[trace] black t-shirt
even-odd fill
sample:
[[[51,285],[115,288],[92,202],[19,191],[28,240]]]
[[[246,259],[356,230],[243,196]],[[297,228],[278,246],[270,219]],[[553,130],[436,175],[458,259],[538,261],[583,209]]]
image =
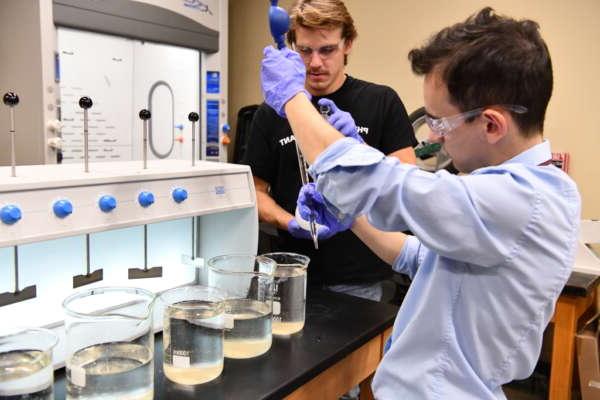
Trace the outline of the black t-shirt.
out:
[[[349,112],[354,119],[359,132],[366,143],[388,154],[403,148],[415,146],[417,142],[405,108],[397,94],[389,87],[371,83],[347,76],[341,88],[335,92],[324,97],[331,99],[341,110]],[[282,207],[294,216],[297,199],[301,184],[293,134],[287,119],[279,117],[273,109],[263,103],[255,113],[251,126],[244,162],[250,166],[254,175],[269,183],[272,198]],[[386,279],[391,273],[390,267],[381,260],[350,231],[340,232],[329,239],[319,241],[319,250],[314,249],[312,240],[296,239],[287,232],[279,230],[278,250],[295,252],[306,255],[311,259],[308,276],[311,284],[367,283]],[[313,97],[312,101],[315,106],[321,97]]]

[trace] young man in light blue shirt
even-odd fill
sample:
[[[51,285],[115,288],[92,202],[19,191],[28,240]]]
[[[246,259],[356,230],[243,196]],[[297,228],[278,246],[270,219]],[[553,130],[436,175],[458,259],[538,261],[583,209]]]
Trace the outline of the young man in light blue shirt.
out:
[[[530,375],[538,359],[543,332],[552,315],[557,298],[569,276],[574,259],[580,214],[580,198],[575,183],[564,173],[550,164],[550,144],[543,139],[543,121],[552,90],[552,67],[547,48],[534,21],[520,21],[497,15],[488,7],[473,16],[434,35],[427,44],[409,53],[414,73],[424,76],[424,100],[432,139],[442,144],[464,176],[451,175],[444,171],[432,174],[403,163],[336,131],[316,112],[305,94],[299,56],[291,51],[266,48],[261,73],[266,102],[289,120],[298,143],[309,162],[317,185],[304,187],[298,202],[303,218],[312,213],[320,223],[339,230],[352,224],[352,229],[377,255],[414,279],[395,321],[390,347],[376,372],[372,385],[376,399],[505,399],[501,385]],[[415,235],[408,237],[399,232],[408,229]]]

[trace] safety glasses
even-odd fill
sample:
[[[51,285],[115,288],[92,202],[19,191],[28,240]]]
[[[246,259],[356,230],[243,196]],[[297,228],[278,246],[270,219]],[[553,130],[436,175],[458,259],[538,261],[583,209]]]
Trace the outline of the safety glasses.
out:
[[[311,58],[315,51],[322,60],[327,59],[335,54],[343,45],[345,39],[343,39],[336,44],[327,45],[314,49],[310,48],[312,47],[294,45],[293,47],[296,52],[298,52],[303,59],[307,60]]]
[[[470,122],[482,114],[485,109],[494,106],[488,106],[486,107],[481,107],[448,117],[434,118],[428,115],[425,116],[425,120],[428,126],[433,133],[439,136],[445,136],[468,120]],[[495,106],[519,114],[523,114],[528,111],[526,107],[519,105],[497,105]]]

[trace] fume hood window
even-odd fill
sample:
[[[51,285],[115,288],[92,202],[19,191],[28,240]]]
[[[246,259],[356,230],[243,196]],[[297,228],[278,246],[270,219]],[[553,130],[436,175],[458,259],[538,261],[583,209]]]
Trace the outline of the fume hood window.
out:
[[[83,113],[78,104],[79,97],[88,96],[93,100],[93,107],[89,110],[90,161],[141,160],[142,124],[138,116],[139,110],[146,108],[151,111],[149,159],[167,158],[190,159],[192,150],[187,116],[190,111],[199,111],[200,97],[200,53],[196,50],[64,28],[58,28],[58,45],[60,61],[60,77],[63,147],[63,162],[80,162],[83,158]]]

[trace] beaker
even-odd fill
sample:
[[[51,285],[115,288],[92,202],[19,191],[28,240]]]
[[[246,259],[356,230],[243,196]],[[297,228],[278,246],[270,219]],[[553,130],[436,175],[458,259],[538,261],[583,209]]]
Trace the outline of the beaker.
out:
[[[52,352],[58,341],[57,335],[50,330],[39,328],[23,328],[0,332],[0,399],[30,399],[53,400],[53,375]]]
[[[108,398],[145,400],[153,398],[154,366],[153,362],[154,340],[152,318],[155,295],[151,292],[140,288],[121,287],[92,288],[74,294],[64,299],[63,306],[66,314],[65,323],[66,341],[65,358],[67,382],[67,399],[77,399]]]
[[[225,302],[226,313],[233,321],[233,328],[224,332],[224,356],[228,358],[250,358],[263,354],[270,349],[272,341],[272,310],[273,276],[276,266],[274,261],[265,257],[249,255],[225,255],[212,258],[208,261],[208,275],[209,285],[224,291],[227,298]]]
[[[297,332],[303,329],[305,320],[306,289],[307,279],[307,269],[310,261],[309,257],[295,253],[278,252],[274,253],[261,254],[263,256],[272,259],[277,263],[277,267],[274,276],[273,317],[272,334],[280,336],[286,336]]]
[[[165,376],[173,382],[186,385],[195,385],[211,381],[219,376],[223,369],[223,330],[225,326],[224,302],[225,298],[224,294],[217,289],[204,286],[186,286],[168,290],[159,296],[160,301],[164,306],[163,321],[163,368]]]

